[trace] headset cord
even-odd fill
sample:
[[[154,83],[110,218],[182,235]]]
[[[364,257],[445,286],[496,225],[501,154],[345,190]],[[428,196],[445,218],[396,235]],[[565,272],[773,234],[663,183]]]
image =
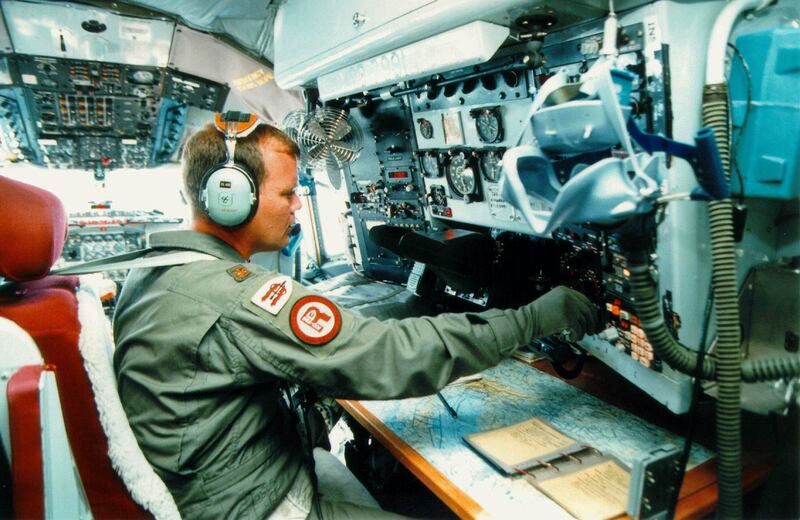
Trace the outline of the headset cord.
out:
[[[681,487],[688,463],[696,427],[698,408],[698,403],[702,389],[702,365],[708,350],[706,346],[714,299],[713,288],[713,281],[710,281],[702,323],[702,330],[697,359],[694,372],[694,379],[690,407],[687,415],[688,423],[686,428],[683,448],[678,469],[677,482],[670,501],[666,519],[674,518]]]
[[[317,516],[320,520],[324,520],[320,501],[320,497],[318,487],[318,481],[315,469],[315,463],[313,453],[313,441],[311,435],[311,430],[307,410],[313,405],[313,401],[309,398],[307,390],[301,387],[296,391],[297,399],[293,397],[290,387],[286,384],[281,386],[284,392],[291,410],[295,418],[296,429],[299,436],[303,450],[306,465],[312,485],[313,499],[313,503]]]

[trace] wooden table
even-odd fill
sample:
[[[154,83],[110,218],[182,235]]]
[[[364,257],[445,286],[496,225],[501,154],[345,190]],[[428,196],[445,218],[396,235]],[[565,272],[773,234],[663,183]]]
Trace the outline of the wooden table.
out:
[[[354,418],[460,518],[480,518],[490,515],[479,503],[445,476],[443,472],[393,431],[369,409],[370,403],[343,400],[339,403]],[[584,375],[567,383],[586,392],[593,393],[612,405],[637,415],[663,428],[681,432],[681,420],[656,404],[629,383],[595,360],[588,360]],[[675,518],[700,518],[712,512],[716,506],[718,495],[716,480],[716,463],[712,458],[687,472],[681,487]],[[771,466],[768,457],[761,455],[751,456],[746,453],[743,483],[745,490],[750,490],[764,482]],[[533,364],[538,369],[557,377],[546,361]]]

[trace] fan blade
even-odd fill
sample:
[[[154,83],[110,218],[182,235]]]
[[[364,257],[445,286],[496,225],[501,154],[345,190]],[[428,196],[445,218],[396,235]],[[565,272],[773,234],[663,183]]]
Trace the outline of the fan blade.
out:
[[[323,127],[320,122],[315,119],[309,119],[304,127],[304,134],[310,134],[311,137],[319,142],[324,142],[328,140],[327,133]]]
[[[328,142],[328,146],[333,149],[355,153],[356,151],[351,144],[345,141],[333,141],[329,143]]]
[[[339,156],[335,153],[331,153],[326,156],[326,163],[328,167],[334,166],[338,168],[342,168],[347,162],[343,160],[341,156]]]
[[[307,149],[307,155],[310,162],[314,164],[318,164],[325,161],[330,154],[330,149],[324,144],[317,144]]]
[[[326,168],[329,180],[332,187],[337,190],[341,187],[342,181],[342,172],[340,166],[331,165],[330,161]]]
[[[342,119],[338,119],[333,121],[333,125],[329,133],[330,139],[335,141],[340,140],[351,132],[351,126],[348,121],[345,114]]]
[[[301,132],[299,136],[298,145],[302,148],[310,148],[316,145],[320,145],[324,146],[328,141],[326,137],[320,137],[312,133],[308,128],[304,128]]]
[[[306,110],[299,109],[301,110],[294,110],[290,112],[285,116],[282,124],[284,131],[294,139],[299,135],[299,132],[307,116]]]
[[[338,157],[344,159],[345,162],[350,162],[354,160],[359,155],[360,149],[355,149],[348,143],[340,141],[336,141],[329,144],[332,153]]]

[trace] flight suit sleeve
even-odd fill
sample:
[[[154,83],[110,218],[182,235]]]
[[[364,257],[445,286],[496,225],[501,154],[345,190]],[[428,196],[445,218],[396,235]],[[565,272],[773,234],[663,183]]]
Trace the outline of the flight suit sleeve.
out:
[[[444,314],[437,316],[380,321],[374,318],[363,318],[337,306],[325,297],[311,292],[288,277],[273,274],[259,276],[249,282],[243,292],[240,304],[221,317],[220,324],[254,369],[308,385],[321,394],[339,398],[380,399],[426,395],[436,391],[457,377],[476,372],[494,365],[533,336],[533,320],[525,308],[513,310],[491,310],[478,313]]]

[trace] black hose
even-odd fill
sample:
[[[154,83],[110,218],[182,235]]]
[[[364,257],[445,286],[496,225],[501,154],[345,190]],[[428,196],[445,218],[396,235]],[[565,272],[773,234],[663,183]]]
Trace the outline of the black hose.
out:
[[[650,273],[649,266],[645,264],[629,264],[631,288],[637,314],[640,320],[640,326],[645,332],[656,354],[665,362],[673,368],[683,373],[694,374],[698,363],[698,354],[684,346],[674,339],[663,321],[656,283]],[[716,368],[714,360],[704,357],[699,371],[703,379],[714,380],[716,373]]]

